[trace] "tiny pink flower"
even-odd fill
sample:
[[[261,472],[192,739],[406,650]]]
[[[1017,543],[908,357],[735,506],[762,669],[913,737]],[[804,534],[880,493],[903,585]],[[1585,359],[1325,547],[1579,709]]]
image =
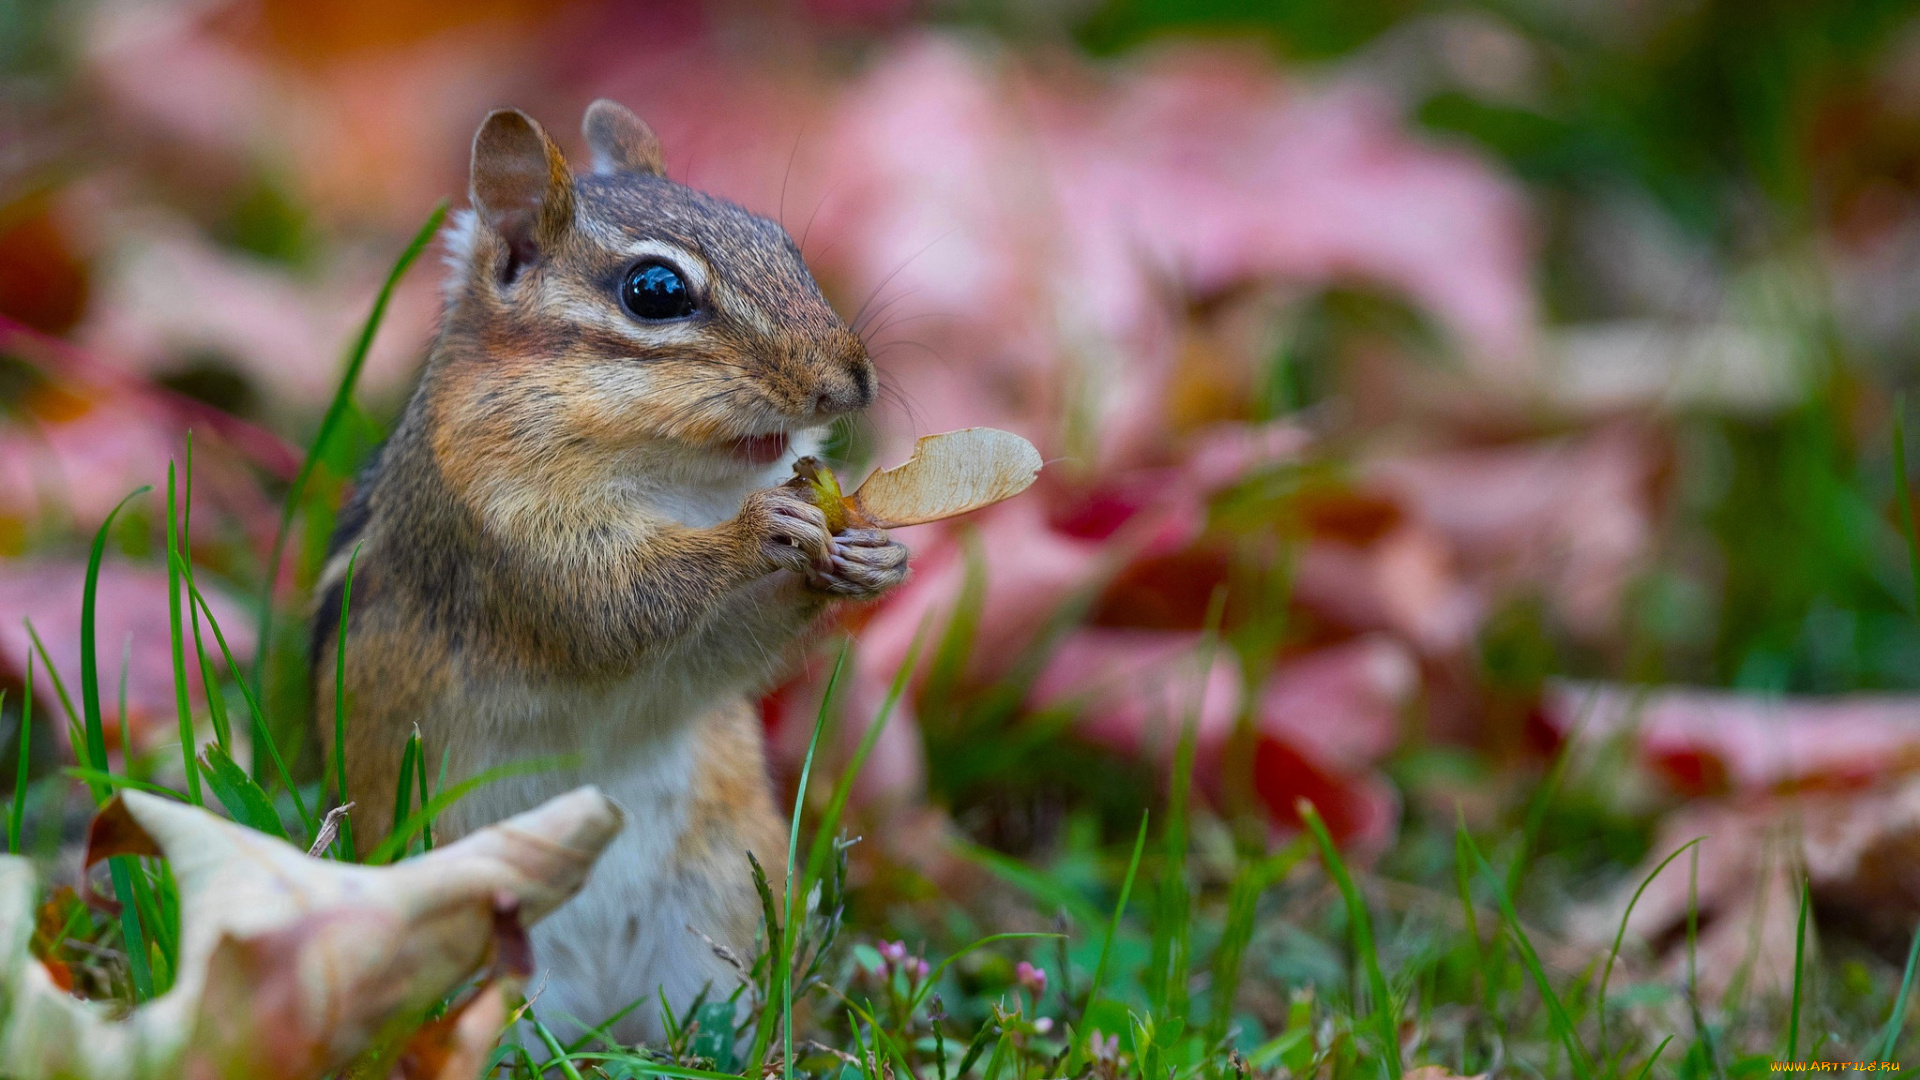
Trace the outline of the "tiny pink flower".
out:
[[[900,941],[882,942],[877,949],[890,970],[896,969],[907,959],[907,950],[904,942]]]
[[[1015,972],[1017,985],[1028,991],[1036,999],[1045,993],[1047,982],[1046,972],[1025,961],[1020,961],[1016,966]]]
[[[1037,1017],[1033,1022],[1033,1027],[1036,1033],[1043,1035],[1047,1034],[1053,1029],[1054,1023],[1052,1017]]]
[[[1103,1036],[1097,1031],[1091,1035],[1089,1042],[1090,1055],[1094,1060],[1104,1062],[1114,1062],[1118,1060],[1119,1039],[1117,1034]]]
[[[930,966],[924,958],[916,957],[905,962],[904,969],[910,981],[915,984],[925,981],[930,975]]]

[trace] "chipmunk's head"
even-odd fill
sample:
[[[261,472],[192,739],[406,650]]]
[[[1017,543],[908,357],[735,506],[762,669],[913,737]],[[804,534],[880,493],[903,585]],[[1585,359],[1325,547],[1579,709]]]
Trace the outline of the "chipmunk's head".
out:
[[[615,454],[635,446],[689,455],[709,474],[763,470],[789,453],[789,440],[873,403],[877,377],[863,341],[830,308],[789,235],[776,223],[665,178],[658,140],[631,111],[603,99],[589,107],[583,124],[592,170],[575,177],[557,146],[532,119],[514,109],[492,112],[474,137],[471,177],[471,208],[452,228],[447,335],[462,347],[451,349],[442,420],[540,445],[542,455]]]

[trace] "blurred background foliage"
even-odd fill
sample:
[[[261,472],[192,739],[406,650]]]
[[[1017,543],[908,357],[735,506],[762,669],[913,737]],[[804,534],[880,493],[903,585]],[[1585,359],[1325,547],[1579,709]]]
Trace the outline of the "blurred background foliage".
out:
[[[0,678],[25,676],[15,615],[71,608],[68,568],[111,504],[179,451],[184,427],[207,437],[194,558],[249,625],[277,509],[381,273],[436,199],[462,193],[467,138],[486,107],[521,104],[563,136],[592,96],[625,99],[660,129],[673,175],[787,223],[844,313],[862,310],[891,395],[872,421],[835,442],[850,467],[899,457],[912,433],[994,422],[1034,437],[1052,462],[1025,508],[916,538],[917,582],[897,600],[846,620],[860,642],[847,712],[870,714],[918,627],[930,628],[906,708],[877,750],[861,795],[896,835],[855,854],[859,914],[906,936],[963,937],[1006,909],[933,903],[974,878],[911,850],[950,834],[1041,865],[1063,895],[1107,902],[1143,804],[1165,805],[1172,725],[1201,685],[1196,894],[1222,904],[1235,864],[1294,835],[1303,794],[1381,877],[1450,891],[1456,812],[1528,874],[1522,897],[1558,927],[1708,809],[1770,821],[1782,798],[1898,788],[1920,755],[1920,625],[1891,449],[1896,410],[1920,363],[1920,8],[1886,0],[1404,0],[802,0],[749,3],[0,0],[0,563]],[[278,601],[290,627],[352,475],[400,406],[438,303],[425,265],[404,283],[344,429],[325,445]],[[1843,967],[1825,1004],[1836,1031],[1884,1005],[1920,895],[1903,886],[1860,917],[1846,875],[1814,885]],[[1339,987],[1344,916],[1301,888],[1258,931],[1268,987]],[[275,726],[313,764],[297,628],[267,644]],[[764,704],[780,767],[790,773],[828,663],[818,658]],[[1462,986],[1467,954],[1413,914],[1388,946],[1415,978]],[[156,517],[136,505],[116,534],[119,557],[151,566]],[[1648,967],[1675,961],[1672,920],[1646,928]],[[1566,778],[1549,772],[1570,731],[1597,731]],[[1251,987],[1252,1011],[1280,1031],[1284,991]],[[152,640],[132,610],[102,640]],[[1221,658],[1198,644],[1220,596]],[[141,731],[143,678],[135,670],[128,725]],[[1715,958],[1739,968],[1746,941],[1735,932]],[[1728,886],[1721,926],[1752,913]],[[56,764],[58,738],[37,741],[40,774]],[[1723,860],[1762,881],[1750,847]],[[163,668],[154,716],[173,708]]]

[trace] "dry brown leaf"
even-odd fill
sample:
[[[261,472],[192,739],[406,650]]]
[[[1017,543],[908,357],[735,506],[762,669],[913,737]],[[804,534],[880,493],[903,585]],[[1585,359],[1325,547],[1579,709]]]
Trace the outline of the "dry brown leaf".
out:
[[[500,980],[487,984],[442,1016],[424,1025],[412,1035],[396,1064],[390,1080],[472,1080],[480,1074],[508,1018],[508,990]]]
[[[62,994],[29,952],[33,873],[26,859],[0,858],[0,1000],[11,1006],[0,1020],[0,1073],[18,1080],[171,1080],[176,1077],[269,1080],[317,1077],[354,1059],[371,1044],[400,1046],[426,1009],[512,943],[499,944],[502,913],[535,922],[572,895],[622,823],[619,810],[595,788],[582,788],[425,855],[388,867],[355,866],[311,858],[291,845],[197,809],[139,792],[123,792],[102,813],[97,833],[105,851],[150,848],[166,855],[178,886],[181,910],[180,969],[172,989],[117,1021],[101,1006]]]
[[[1044,463],[1033,445],[1018,435],[992,428],[978,427],[921,437],[906,463],[873,473],[850,498],[850,509],[874,527],[885,529],[936,521],[977,510],[1019,494],[1033,483]]]
[[[1700,911],[1695,964],[1703,991],[1712,997],[1738,985],[1757,992],[1786,992],[1791,985],[1801,871],[1826,924],[1844,924],[1851,934],[1893,951],[1903,947],[1920,912],[1920,874],[1913,870],[1920,855],[1920,776],[1875,789],[1748,798],[1732,803],[1698,802],[1676,812],[1660,828],[1646,864],[1628,877],[1612,897],[1581,912],[1575,919],[1576,936],[1592,947],[1608,946],[1633,891],[1659,861],[1690,840],[1700,836],[1697,885],[1690,889],[1692,857],[1682,854],[1648,885],[1626,924],[1631,948],[1624,962],[1644,957],[1673,976],[1685,973],[1685,920],[1695,896]],[[1665,943],[1665,949],[1648,957],[1647,942]]]
[[[1038,451],[1023,437],[999,429],[977,427],[920,437],[906,463],[871,474],[853,495],[841,497],[837,478],[812,458],[796,463],[797,484],[807,486],[815,502],[828,514],[830,528],[837,533],[849,525],[885,529],[938,521],[981,509],[1017,495],[1032,484],[1043,464]]]

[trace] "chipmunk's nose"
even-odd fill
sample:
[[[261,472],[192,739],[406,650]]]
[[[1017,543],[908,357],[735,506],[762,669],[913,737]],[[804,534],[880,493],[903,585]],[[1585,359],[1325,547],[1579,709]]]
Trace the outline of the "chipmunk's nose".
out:
[[[812,404],[814,412],[822,416],[830,416],[859,411],[873,404],[877,393],[877,377],[872,363],[863,345],[855,338],[848,347],[841,348],[823,367],[825,371],[818,380]]]

